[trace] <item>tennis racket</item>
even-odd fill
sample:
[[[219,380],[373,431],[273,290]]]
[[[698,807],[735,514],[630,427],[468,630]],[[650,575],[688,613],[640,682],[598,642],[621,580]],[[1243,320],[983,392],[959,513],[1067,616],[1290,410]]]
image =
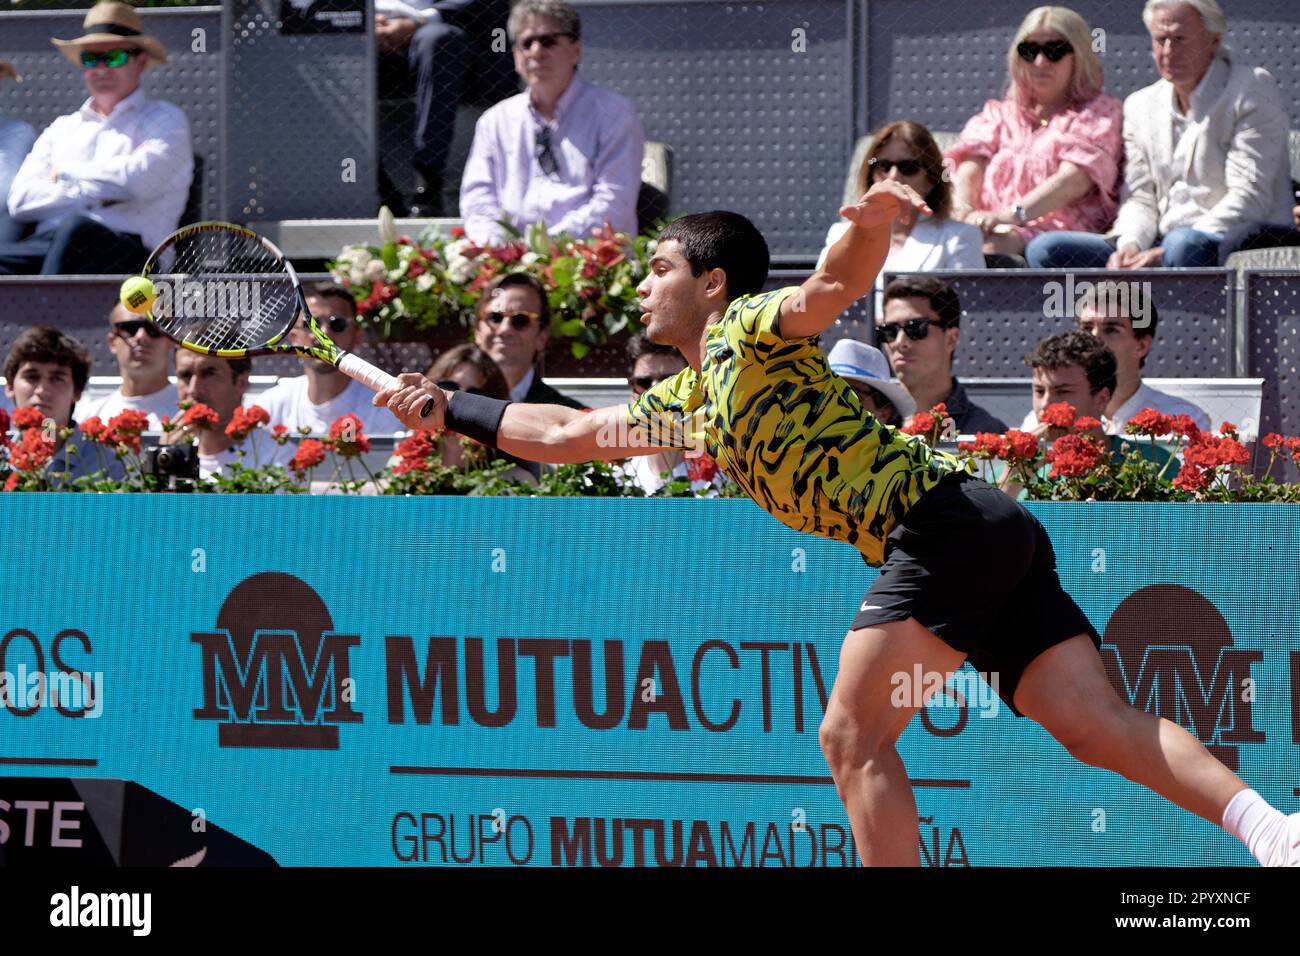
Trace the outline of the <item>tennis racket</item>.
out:
[[[187,226],[171,234],[154,249],[140,274],[152,283],[155,299],[145,317],[181,346],[196,352],[228,358],[291,354],[328,362],[374,391],[402,386],[398,379],[332,342],[310,311],[297,273],[275,245],[248,229],[230,223],[210,221]],[[294,345],[287,337],[301,313],[316,343],[306,346]],[[422,409],[421,417],[427,416],[435,404],[431,398]]]

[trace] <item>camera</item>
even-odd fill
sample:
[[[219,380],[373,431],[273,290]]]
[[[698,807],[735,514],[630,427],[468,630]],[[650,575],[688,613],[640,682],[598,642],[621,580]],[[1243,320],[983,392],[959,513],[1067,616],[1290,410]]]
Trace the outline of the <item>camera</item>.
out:
[[[192,491],[192,483],[198,481],[200,473],[197,447],[191,444],[159,445],[147,450],[144,455],[142,465],[143,473],[153,479],[152,488],[159,491]]]

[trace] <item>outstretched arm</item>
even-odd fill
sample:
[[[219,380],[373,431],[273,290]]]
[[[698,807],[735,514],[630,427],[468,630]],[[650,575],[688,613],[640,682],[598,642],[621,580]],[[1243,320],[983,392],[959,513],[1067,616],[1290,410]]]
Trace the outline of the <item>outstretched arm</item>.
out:
[[[787,297],[780,308],[779,329],[784,338],[814,336],[824,331],[857,300],[869,292],[888,255],[891,223],[897,218],[907,223],[918,213],[931,213],[929,207],[912,188],[890,180],[884,180],[874,184],[859,202],[843,207],[839,213],[853,224],[830,250],[824,262],[801,287],[799,294]]]
[[[520,459],[553,464],[575,463],[596,460],[613,460],[656,453],[665,446],[650,444],[651,436],[645,428],[628,424],[628,405],[621,405],[581,411],[559,405],[512,403],[506,406],[492,437],[493,446]],[[403,424],[415,430],[441,430],[448,421],[447,410],[453,393],[445,391],[418,373],[405,373],[398,377],[402,387],[379,392],[372,401],[376,405],[386,405]],[[457,426],[454,420],[446,426],[480,440],[484,437]],[[421,418],[419,413],[430,397],[436,403],[427,417]]]

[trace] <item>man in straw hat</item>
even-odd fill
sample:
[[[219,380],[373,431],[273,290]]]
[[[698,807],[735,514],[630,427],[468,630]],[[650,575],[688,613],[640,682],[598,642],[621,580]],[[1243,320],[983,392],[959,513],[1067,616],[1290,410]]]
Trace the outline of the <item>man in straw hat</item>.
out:
[[[0,197],[6,197],[13,179],[36,139],[36,132],[28,123],[0,112]],[[22,234],[24,225],[12,219],[4,206],[0,203],[0,243],[12,241]],[[15,67],[8,61],[0,60],[0,87],[5,79],[17,81],[21,79]]]
[[[144,32],[136,10],[124,2],[99,2],[87,13],[80,38],[51,41],[68,60],[81,69],[89,98],[76,112],[59,117],[42,133],[16,175],[8,196],[8,211],[17,221],[35,223],[34,235],[20,241],[0,243],[0,274],[120,273],[139,270],[152,248],[175,229],[185,206],[194,167],[188,122],[176,105],[146,97],[139,84],[146,67],[167,61],[162,43]]]

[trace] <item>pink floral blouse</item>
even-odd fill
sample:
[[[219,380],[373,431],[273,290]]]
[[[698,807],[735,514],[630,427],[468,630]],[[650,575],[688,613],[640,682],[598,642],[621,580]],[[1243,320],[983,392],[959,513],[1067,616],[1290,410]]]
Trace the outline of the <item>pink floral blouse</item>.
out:
[[[996,211],[1016,205],[1026,193],[1057,171],[1061,162],[1071,162],[1086,172],[1097,187],[1082,198],[1030,222],[1026,227],[1014,227],[1026,242],[1043,231],[1067,230],[1103,233],[1112,225],[1116,213],[1123,151],[1122,131],[1123,109],[1120,100],[1101,93],[1087,103],[1052,116],[1046,126],[1011,99],[987,101],[981,113],[969,119],[957,143],[944,154],[954,169],[967,159],[986,161],[980,207]]]

